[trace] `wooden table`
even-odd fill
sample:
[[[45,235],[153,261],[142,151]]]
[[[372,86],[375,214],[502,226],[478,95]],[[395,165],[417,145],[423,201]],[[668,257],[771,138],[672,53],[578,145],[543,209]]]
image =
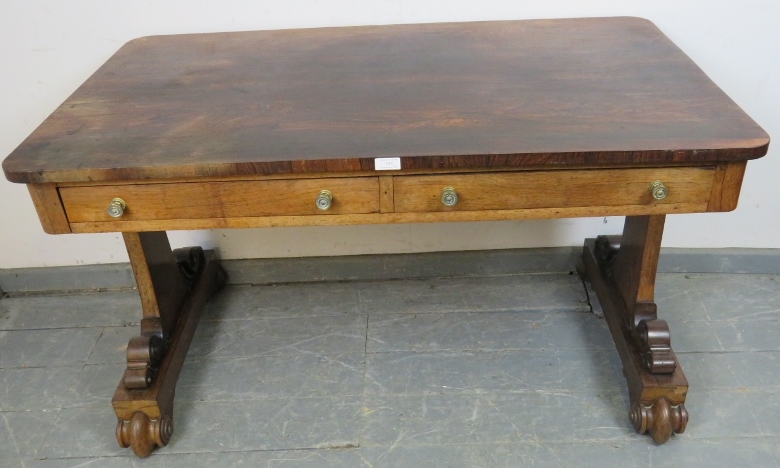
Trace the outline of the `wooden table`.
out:
[[[735,209],[747,160],[765,155],[770,138],[652,23],[635,17],[359,27],[145,37],[127,43],[69,98],[2,163],[7,179],[27,185],[46,233],[123,232],[144,310],[139,333],[127,346],[127,369],[113,399],[119,444],[142,456],[167,443],[173,430],[172,411],[175,384],[204,303],[226,280],[213,254],[195,247],[171,252],[166,230],[350,224],[464,221],[627,215],[623,237],[587,239],[578,272],[595,287],[624,367],[630,398],[629,418],[639,433],[649,432],[658,444],[685,430],[687,382],[671,348],[668,325],[657,316],[653,290],[665,214],[727,211]]]

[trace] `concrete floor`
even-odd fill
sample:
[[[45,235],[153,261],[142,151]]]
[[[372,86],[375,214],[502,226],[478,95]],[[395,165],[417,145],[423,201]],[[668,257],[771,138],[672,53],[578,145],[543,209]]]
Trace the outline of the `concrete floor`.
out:
[[[585,289],[575,275],[544,274],[468,278],[228,287],[208,305],[177,386],[175,432],[170,444],[143,461],[116,445],[110,399],[123,371],[125,343],[138,332],[140,302],[133,291],[11,297],[0,301],[0,467],[51,467],[338,466],[355,467],[548,467],[780,466],[780,276],[725,274],[659,274],[656,294],[661,317],[670,321],[673,345],[690,383],[688,429],[661,447],[634,433],[628,420],[625,383],[605,322],[591,313]]]

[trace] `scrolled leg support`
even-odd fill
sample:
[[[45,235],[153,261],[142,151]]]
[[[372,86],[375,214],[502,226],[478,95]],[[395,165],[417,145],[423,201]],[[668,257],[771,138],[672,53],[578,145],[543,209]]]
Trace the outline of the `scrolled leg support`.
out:
[[[657,320],[642,320],[637,327],[636,333],[638,336],[638,346],[643,354],[643,364],[646,370],[653,374],[670,374],[674,372],[676,368],[676,362],[672,354],[669,326],[665,320],[655,319]]]
[[[664,215],[627,216],[623,234],[620,238],[605,236],[586,240],[578,270],[583,279],[590,282],[596,294],[623,366],[623,374],[626,379],[630,403],[629,418],[637,432],[650,434],[655,443],[663,444],[675,433],[683,433],[688,420],[688,413],[684,405],[688,389],[688,383],[672,349],[668,324],[659,318],[654,300],[654,286],[664,221]]]
[[[125,387],[129,389],[137,389],[146,388],[151,384],[159,364],[164,354],[165,346],[163,339],[155,335],[151,336],[139,336],[131,338],[126,350],[127,358],[127,366],[123,380]]]
[[[683,433],[686,427],[688,420],[688,413],[683,404],[672,406],[668,399],[664,398],[660,398],[654,402],[650,407],[636,402],[632,403],[629,413],[630,420],[637,433],[641,434],[648,433],[656,443],[662,444],[668,441],[672,433]]]
[[[135,455],[143,458],[148,456],[157,446],[161,447],[167,445],[173,433],[173,421],[171,417],[166,415],[156,419],[151,419],[143,412],[138,411],[134,413],[129,421],[120,419],[118,421],[116,432],[117,441],[121,447],[125,448],[130,447]]]
[[[128,352],[128,362],[138,362],[141,371],[145,371],[148,362],[159,362],[155,367],[156,376],[139,388],[128,388],[127,378],[123,378],[115,391],[112,403],[118,422],[116,433],[117,441],[121,447],[130,447],[137,456],[146,457],[157,447],[162,447],[168,443],[173,432],[173,407],[176,383],[206,301],[223,285],[225,276],[213,251],[201,252],[197,249],[190,249],[186,257],[200,263],[200,271],[188,288],[188,296],[181,307],[175,326],[162,335],[170,338],[164,340],[162,352],[156,348],[156,329],[168,330],[156,324],[166,323],[164,318],[146,317],[141,321],[143,336],[132,339]],[[181,277],[177,267],[165,270]],[[176,266],[172,259],[171,265]]]

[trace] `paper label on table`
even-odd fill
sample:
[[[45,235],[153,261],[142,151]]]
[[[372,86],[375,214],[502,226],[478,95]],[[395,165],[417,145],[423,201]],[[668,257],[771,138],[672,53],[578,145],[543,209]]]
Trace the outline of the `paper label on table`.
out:
[[[375,158],[375,170],[401,170],[401,157],[394,157],[392,158]]]

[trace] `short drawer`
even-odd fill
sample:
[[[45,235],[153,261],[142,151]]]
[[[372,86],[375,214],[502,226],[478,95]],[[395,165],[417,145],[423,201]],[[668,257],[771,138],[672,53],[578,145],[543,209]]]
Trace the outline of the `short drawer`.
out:
[[[407,176],[394,176],[394,208],[396,212],[427,212],[497,210],[634,205],[673,204],[700,204],[705,211],[710,197],[715,172],[714,167],[694,168],[675,168],[609,169],[508,172]],[[650,189],[651,182],[660,180],[668,190],[666,198],[659,200],[653,198]],[[444,187],[452,187],[457,197],[457,202],[452,206],[446,206],[441,199]]]
[[[318,215],[375,213],[379,211],[379,186],[377,177],[359,177],[354,178],[301,179],[279,180],[162,183],[71,187],[60,187],[60,195],[70,223],[91,222],[255,217],[275,216]],[[105,210],[114,198],[120,198],[127,204],[123,214],[117,218],[110,217]],[[314,204],[323,189],[329,191],[332,197],[330,207],[324,211]]]

